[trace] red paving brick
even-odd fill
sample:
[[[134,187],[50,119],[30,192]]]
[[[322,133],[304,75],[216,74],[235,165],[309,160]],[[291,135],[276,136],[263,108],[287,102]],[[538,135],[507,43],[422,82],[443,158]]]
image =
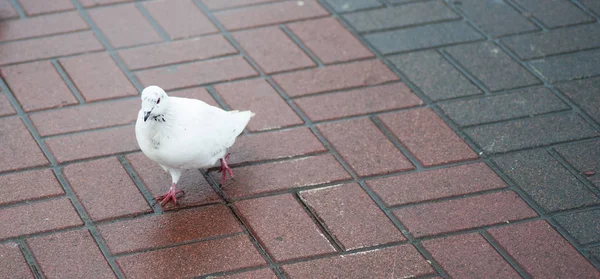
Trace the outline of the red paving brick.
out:
[[[0,3],[0,20],[3,20],[17,18],[19,17],[19,15],[12,5],[9,0],[1,0]]]
[[[81,94],[88,102],[120,97],[137,95],[138,91],[128,79],[108,53],[101,53],[97,54],[78,56],[71,58],[61,59],[60,62],[71,79],[78,89]]]
[[[178,39],[187,38],[200,35],[213,33],[217,33],[220,31],[214,25],[191,0],[163,0],[159,1],[147,2],[144,5],[150,14],[169,35],[171,39]],[[164,12],[168,10],[168,13]]]
[[[401,245],[392,247],[327,258],[288,265],[284,265],[282,269],[289,278],[317,278],[321,277],[330,278],[408,278],[421,276],[435,273],[433,269],[412,245]]]
[[[0,163],[0,172],[21,169],[31,167],[49,165],[48,161],[20,118],[14,116],[0,119],[0,142],[3,142],[0,146],[0,152],[1,156]]]
[[[233,171],[236,178],[236,182],[226,182],[222,189],[228,198],[240,198],[258,194],[284,190],[299,187],[316,185],[350,179],[351,177],[335,159],[332,155],[328,155],[317,156],[273,163],[236,168]],[[218,181],[218,173],[213,173],[213,177]]]
[[[430,109],[423,108],[378,116],[398,139],[424,166],[431,166],[479,158],[464,141],[459,137]]]
[[[261,67],[264,72],[268,74],[316,66],[309,56],[302,51],[278,26],[242,31],[233,33],[233,37],[256,63]]]
[[[390,207],[456,196],[488,190],[502,188],[508,186],[484,163],[471,164],[434,170],[420,172],[404,175],[395,176],[367,181],[367,185],[377,194],[386,205]]]
[[[4,93],[0,92],[0,116],[3,116],[15,114],[16,112],[12,106],[8,99]]]
[[[208,104],[213,106],[220,107],[220,106],[205,88],[199,87],[195,87],[197,88],[191,88],[175,91],[169,92],[169,96],[188,98],[197,99],[202,101]],[[137,101],[141,104],[139,100]]]
[[[306,114],[312,121],[316,121],[329,120],[338,118],[379,112],[396,109],[407,108],[421,105],[424,103],[417,96],[412,93],[408,87],[402,83],[395,83],[358,89],[342,92],[297,98],[294,101]]]
[[[93,9],[88,11],[89,15],[99,28],[112,46],[116,48],[125,47],[162,41],[161,37],[158,34],[135,6],[134,4],[126,4],[124,5],[112,6]]]
[[[430,252],[432,256],[451,277],[456,278],[521,278],[517,272],[496,251],[482,236],[476,233],[471,233],[426,241],[422,242],[423,247]]]
[[[314,0],[305,0],[303,1],[285,1],[231,10],[219,12],[214,14],[218,21],[222,24],[229,30],[234,30],[283,23],[305,19],[314,18],[328,15],[329,13]]]
[[[131,125],[76,134],[55,137],[45,140],[47,145],[59,163],[82,159],[121,153],[131,151],[139,150],[135,136],[134,127]]]
[[[141,214],[152,211],[146,201],[125,170],[120,163],[117,158],[112,157],[110,158],[70,165],[64,168],[63,172],[77,196],[89,214],[92,220],[97,221]]]
[[[317,56],[319,60],[326,64],[349,61],[359,59],[374,57],[374,55],[340,23],[335,18],[324,18],[289,24],[288,28],[306,45],[309,50]]]
[[[384,213],[357,183],[343,185],[300,192],[300,196],[316,215],[325,225],[326,229],[340,242],[344,250],[350,250],[405,240],[401,233]]]
[[[165,273],[174,278],[190,277],[252,267],[264,266],[267,264],[245,234],[228,238],[207,241],[164,249],[122,257],[117,260],[124,272],[127,278],[164,278]]]
[[[4,239],[53,230],[84,225],[68,198],[60,198],[51,200],[27,204],[22,204],[17,206],[0,209],[0,221],[3,224],[12,224],[9,226],[4,226],[0,227],[0,239]]]
[[[557,232],[545,221],[535,221],[490,229],[489,233],[502,248],[531,276],[535,278],[600,278],[600,272],[596,269],[584,258]]]
[[[105,5],[121,3],[129,2],[133,2],[135,0],[78,0],[83,6],[87,8],[88,7],[102,6]]]
[[[219,0],[201,0],[208,8],[213,10],[217,9],[221,9],[230,8],[249,5],[256,4],[272,2],[280,1],[278,0],[231,0],[227,1]]]
[[[446,201],[418,205],[399,209],[393,212],[396,216],[408,229],[411,234],[416,237],[428,236],[457,231],[476,228],[529,218],[538,216],[518,195],[511,191],[494,193]]]
[[[3,278],[35,278],[28,265],[17,243],[8,242],[4,244],[0,244],[0,268],[3,272]]]
[[[328,151],[308,128],[296,128],[294,129],[284,130],[265,133],[246,135],[239,137],[229,151],[231,155],[229,162],[232,165],[243,163],[260,161],[272,159],[290,158],[294,156],[307,155],[324,152]]]
[[[3,195],[0,198],[0,205],[4,205],[28,200],[32,200],[56,196],[64,194],[64,192],[53,173],[49,168],[44,170],[40,170],[15,173],[0,176],[0,183]]]
[[[184,191],[185,195],[177,201],[179,205],[175,206],[171,203],[167,204],[164,208],[168,210],[176,209],[210,203],[220,202],[221,199],[208,183],[201,173],[197,170],[189,170],[184,171],[178,183],[177,188]],[[135,171],[151,194],[155,196],[163,195],[168,190],[171,185],[172,181],[169,173],[163,170],[160,165],[152,161],[142,153],[134,153],[126,156],[127,161],[131,164]]]
[[[154,69],[137,72],[136,76],[144,86],[157,85],[166,90],[180,88],[195,86],[203,84],[227,81],[255,76],[258,74],[246,60],[240,56],[196,62],[174,66],[170,66]]]
[[[0,22],[0,29],[3,31],[0,34],[0,41],[5,41],[37,37],[71,32],[89,29],[88,25],[81,17],[78,12],[75,11],[69,12],[57,14],[45,15],[25,20],[17,20]]]
[[[98,228],[102,236],[112,253],[116,254],[127,253],[158,247],[182,243],[190,241],[243,232],[238,222],[224,205],[214,205],[216,206],[203,207],[177,211],[164,214],[137,218],[129,220],[100,225]]]
[[[50,1],[40,0],[18,0],[19,3],[25,12],[28,16],[46,13],[50,13],[69,10],[73,10],[75,8],[72,2],[68,0],[54,0]]]
[[[72,105],[78,103],[77,101],[54,67],[50,62],[35,62],[2,68],[1,72],[12,92],[19,102],[24,111],[30,111]],[[43,92],[45,98],[40,98],[40,92]]]
[[[268,82],[263,79],[253,79],[251,80],[241,81],[232,83],[220,84],[214,87],[217,92],[225,102],[231,109],[244,110],[251,110],[256,114],[248,124],[247,129],[251,131],[257,131],[281,128],[288,126],[303,124],[302,120]]]
[[[256,270],[245,272],[239,273],[231,275],[221,276],[216,277],[214,278],[225,279],[274,279],[278,278],[274,272],[270,269],[258,269],[260,270]]]
[[[130,70],[136,70],[153,67],[181,63],[233,54],[238,52],[222,35],[212,35],[203,37],[145,46],[121,50],[117,53]]]
[[[278,262],[331,253],[336,251],[302,207],[294,198],[291,194],[280,195],[240,201],[235,203],[234,207],[241,217],[274,260]]]
[[[377,60],[370,60],[368,61],[356,62],[340,65],[334,65],[323,68],[313,69],[281,74],[273,76],[273,80],[291,97],[296,97],[311,94],[370,85],[375,85],[391,81],[398,80],[398,77],[381,62]]]
[[[81,32],[47,37],[31,40],[19,41],[11,42],[0,45],[0,65],[4,65],[14,63],[32,61],[39,59],[44,59],[56,57],[104,50],[104,48],[97,39],[92,31]]]
[[[386,137],[369,118],[361,118],[338,122],[319,125],[318,128],[349,165],[361,176],[366,176],[414,169],[414,167],[410,162]]]
[[[84,278],[93,275],[94,278],[116,278],[116,277],[88,230],[77,230],[29,239],[26,241],[41,268],[41,272],[48,278]]]

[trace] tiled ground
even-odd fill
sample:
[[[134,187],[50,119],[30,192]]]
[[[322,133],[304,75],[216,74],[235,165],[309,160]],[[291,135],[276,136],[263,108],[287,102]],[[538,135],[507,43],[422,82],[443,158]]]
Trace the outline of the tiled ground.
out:
[[[305,0],[299,1],[247,0],[0,0],[0,278],[178,278],[182,277],[267,278],[600,278],[600,95],[600,0]],[[186,193],[177,206],[158,207],[151,198],[167,190],[170,176],[139,152],[133,130],[141,88],[158,84],[174,95],[198,98],[227,109],[250,109],[258,113],[231,151],[237,181],[218,187],[214,171],[189,170],[179,184]]]

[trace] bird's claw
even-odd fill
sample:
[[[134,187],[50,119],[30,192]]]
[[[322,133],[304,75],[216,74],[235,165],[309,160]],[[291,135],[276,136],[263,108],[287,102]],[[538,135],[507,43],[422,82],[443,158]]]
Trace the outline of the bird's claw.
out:
[[[155,197],[156,201],[161,201],[161,206],[165,206],[168,202],[172,200],[175,205],[177,205],[177,194],[182,193],[181,197],[182,196],[185,195],[184,191],[182,190],[175,190],[173,186],[172,186],[169,191],[168,191],[163,195]]]

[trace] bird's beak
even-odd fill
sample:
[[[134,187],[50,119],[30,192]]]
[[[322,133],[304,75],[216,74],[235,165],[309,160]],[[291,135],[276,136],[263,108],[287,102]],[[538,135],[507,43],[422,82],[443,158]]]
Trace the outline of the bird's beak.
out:
[[[148,118],[149,118],[151,111],[148,111],[144,113],[144,121],[145,123]]]

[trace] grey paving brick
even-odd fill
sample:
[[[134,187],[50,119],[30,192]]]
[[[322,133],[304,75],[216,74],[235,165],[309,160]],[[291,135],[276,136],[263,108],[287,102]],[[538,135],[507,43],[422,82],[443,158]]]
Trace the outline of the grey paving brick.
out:
[[[502,50],[494,44],[490,42],[482,42],[466,45],[461,45],[447,48],[447,52],[453,57],[473,75],[486,85],[491,91],[495,91],[520,87],[542,83],[515,61]]]
[[[381,7],[383,5],[379,1],[375,0],[326,0],[326,2],[332,6],[337,12],[347,12],[354,11],[367,8]]]
[[[574,113],[564,113],[566,114],[546,115],[512,121],[483,125],[465,129],[464,132],[487,153],[499,153],[526,148],[542,146],[572,140],[590,137],[600,135],[593,128],[578,115]]]
[[[527,59],[540,58],[549,55],[558,54],[564,52],[583,50],[600,46],[600,29],[597,24],[591,24],[557,29],[547,32],[526,34],[503,38],[501,41],[518,55],[522,59]]]
[[[546,212],[552,212],[582,207],[600,203],[599,199],[563,166],[544,150],[538,150],[540,149],[517,152],[494,158],[493,160],[512,181],[520,188],[524,191]]]
[[[491,36],[495,37],[524,32],[538,30],[538,29],[534,24],[524,17],[512,7],[502,0],[461,0],[460,3],[457,7],[462,10],[469,19],[470,19],[482,29]]]
[[[375,47],[384,54],[414,50],[457,43],[473,41],[483,38],[475,30],[463,21],[456,21],[454,22],[440,23],[377,33],[365,35],[365,38]]]
[[[529,64],[548,81],[551,82],[579,79],[592,76],[600,75],[600,50],[591,50],[589,51],[584,51],[571,54],[566,54],[539,60],[530,61]]]
[[[597,261],[600,262],[600,246],[594,246],[596,247],[591,247],[587,249],[586,250],[591,254],[589,255]],[[600,267],[596,266],[598,268],[600,268]]]
[[[592,11],[596,13],[596,15],[600,15],[600,1],[596,0],[579,0],[579,2]]]
[[[558,84],[555,86],[561,91],[589,115],[598,122],[600,122],[600,77],[596,77],[594,78],[574,81]]]
[[[589,16],[569,1],[567,0],[515,0],[519,5],[532,14],[545,25],[550,28],[593,21],[593,18]]]
[[[424,2],[412,3],[395,7],[391,7],[387,8],[347,14],[343,16],[357,31],[361,32],[392,28],[403,27],[437,21],[461,18],[447,6],[440,1]]]
[[[434,101],[447,99],[471,95],[482,94],[483,92],[474,85],[435,50],[426,50],[428,51],[413,52],[406,54],[391,56],[387,58],[400,70],[408,76],[409,80],[416,84],[422,91],[426,95]]]
[[[460,126],[465,126],[481,124],[527,116],[532,116],[545,113],[569,109],[570,107],[559,99],[555,94],[545,87],[535,87],[521,90],[507,94],[495,95],[489,95],[474,99],[455,101],[439,104],[440,107],[448,117]]]
[[[600,189],[600,140],[595,140],[593,141],[564,145],[554,148],[558,153],[577,170],[581,173],[589,172],[591,171],[596,173],[585,177],[591,182]]]
[[[575,238],[581,244],[587,244],[600,241],[600,209],[587,211],[557,216],[554,218],[561,226],[567,230],[569,234]]]

